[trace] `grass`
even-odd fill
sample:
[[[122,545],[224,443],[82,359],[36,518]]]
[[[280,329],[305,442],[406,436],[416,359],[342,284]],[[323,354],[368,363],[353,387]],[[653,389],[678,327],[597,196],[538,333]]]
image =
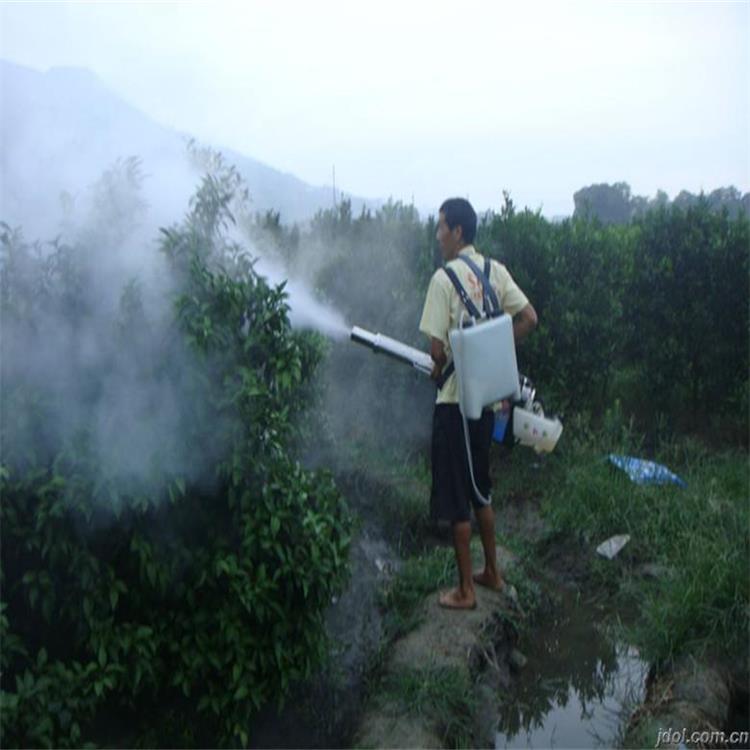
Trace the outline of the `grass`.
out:
[[[372,496],[377,494],[377,514],[384,527],[384,534],[395,546],[404,562],[393,578],[386,583],[380,593],[380,604],[385,614],[386,643],[389,643],[418,626],[423,618],[419,608],[426,595],[456,582],[455,556],[448,537],[445,545],[436,546],[435,530],[429,518],[429,503],[431,476],[429,460],[421,456],[404,457],[379,450],[370,450],[368,454],[367,493]],[[540,587],[529,575],[535,564],[532,545],[519,536],[508,537],[498,534],[498,543],[510,549],[518,559],[504,573],[507,580],[516,588],[523,611],[528,613],[536,609],[541,597]],[[525,475],[534,472],[527,462],[518,464],[521,473],[516,476],[517,483],[528,485]],[[475,555],[482,548],[476,532],[472,539],[472,550]],[[520,449],[520,453],[534,454]]]
[[[455,576],[455,562],[452,548],[434,548],[429,552],[411,557],[406,560],[397,574],[386,585],[381,592],[381,603],[386,614],[385,619],[386,634],[389,639],[395,639],[415,628],[423,620],[420,606],[426,595],[451,582]]]
[[[455,668],[444,667],[421,670],[404,670],[386,676],[379,695],[400,713],[419,718],[425,718],[438,728],[445,747],[462,748],[473,747],[473,717],[476,711],[474,689],[466,671]]]
[[[379,593],[380,605],[384,613],[384,637],[367,670],[367,691],[380,704],[384,703],[399,715],[425,719],[440,732],[444,746],[462,748],[472,747],[472,718],[474,714],[474,692],[465,673],[457,669],[437,668],[422,670],[399,670],[396,674],[386,671],[387,656],[393,642],[420,625],[424,618],[422,604],[426,596],[453,580],[456,571],[452,548],[437,547],[407,558],[392,579],[384,584]]]
[[[402,557],[427,549],[431,546],[432,529],[429,515],[431,476],[429,461],[423,456],[401,456],[395,447],[387,451],[373,444],[368,446],[363,445],[349,446],[350,455],[347,464],[357,468],[339,476],[339,483],[347,486],[350,501],[360,516],[375,524],[383,535]]]
[[[416,457],[409,462],[397,461],[384,462],[376,468],[376,476],[389,487],[388,495],[381,507],[381,515],[386,533],[393,540],[400,555],[409,555],[429,549],[431,545],[432,528],[429,515],[430,501],[431,477],[429,462],[422,457]]]
[[[533,611],[543,597],[535,580],[550,545],[569,545],[598,589],[602,583],[632,615],[623,625],[625,640],[638,647],[643,659],[656,664],[686,654],[721,653],[746,666],[748,649],[750,543],[747,534],[750,526],[748,452],[737,449],[712,450],[696,439],[663,437],[647,442],[615,408],[605,414],[595,430],[585,416],[569,417],[558,449],[552,455],[541,457],[520,446],[496,466],[496,503],[501,529],[504,502],[532,503],[539,508],[548,530],[530,540],[517,533],[498,536],[498,542],[512,551],[518,560],[504,573],[517,590],[523,609]],[[408,461],[378,460],[375,475],[385,488],[377,510],[397,534],[399,552],[407,559],[380,595],[386,616],[385,652],[391,642],[419,624],[423,597],[455,580],[455,564],[451,547],[435,547],[429,524],[429,463],[413,457]],[[439,711],[448,722],[458,722],[455,729],[445,729],[453,744],[461,744],[466,736],[460,717],[471,715],[464,706],[446,707],[440,692],[443,676],[418,674],[391,680],[386,687],[410,711]],[[606,460],[611,451],[659,461],[686,480],[687,489],[671,485],[638,486]],[[612,562],[595,555],[595,547],[607,537],[622,533],[631,534],[631,541]],[[655,580],[641,574],[644,563],[659,572]]]
[[[593,577],[608,575],[628,584],[621,588],[640,602],[640,616],[630,628],[631,641],[640,648],[645,659],[657,662],[685,653],[718,652],[747,661],[750,588],[748,452],[736,449],[711,450],[692,438],[662,439],[647,451],[642,440],[615,410],[605,415],[602,428],[595,432],[582,420],[568,424],[556,453],[544,459],[543,470],[533,468],[540,461],[529,451],[517,448],[503,475],[503,492],[522,492],[541,501],[542,514],[555,532],[565,534],[591,553],[590,571]],[[662,462],[688,482],[685,489],[672,485],[636,485],[606,460],[608,452],[624,453]],[[615,534],[631,534],[631,541],[614,561],[601,560],[592,553],[597,544]],[[644,563],[654,564],[663,573],[653,582],[632,574]]]

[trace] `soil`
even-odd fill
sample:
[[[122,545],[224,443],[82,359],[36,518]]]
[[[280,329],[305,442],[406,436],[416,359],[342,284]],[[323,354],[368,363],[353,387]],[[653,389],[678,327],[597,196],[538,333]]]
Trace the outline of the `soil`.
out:
[[[457,742],[450,734],[450,718],[426,711],[416,712],[384,688],[394,676],[452,667],[473,686],[470,744],[476,747],[494,747],[498,715],[497,691],[502,688],[513,689],[514,674],[523,667],[524,657],[517,649],[516,623],[520,613],[514,592],[497,593],[477,586],[477,609],[469,611],[450,611],[437,606],[437,591],[422,601],[422,624],[382,651],[383,629],[377,594],[383,583],[399,569],[399,559],[379,515],[371,510],[373,497],[377,503],[390,489],[371,477],[356,474],[344,478],[352,497],[369,498],[362,510],[363,522],[353,541],[350,558],[352,573],[349,589],[329,609],[327,624],[334,648],[328,668],[298,692],[282,712],[269,709],[261,715],[252,735],[253,747],[446,747]],[[659,727],[724,728],[740,720],[740,729],[747,728],[747,679],[710,660],[699,663],[689,661],[649,676],[646,702],[632,715],[627,732],[625,746],[653,746]],[[499,531],[511,537],[517,535],[536,546],[535,564],[548,585],[586,589],[589,583],[587,554],[568,540],[553,537],[541,519],[535,498],[518,495],[505,498],[498,520]],[[509,550],[498,548],[501,570],[513,559]]]
[[[510,684],[511,658],[515,641],[515,631],[510,621],[518,615],[515,592],[510,586],[503,593],[476,586],[477,606],[474,610],[448,610],[439,606],[437,594],[428,595],[422,605],[422,624],[397,641],[394,645],[380,677],[380,684],[389,684],[389,678],[402,677],[409,672],[421,673],[451,668],[469,684],[477,684],[491,689],[483,691],[478,687],[476,697],[480,700],[486,691],[491,695],[500,684]],[[355,736],[354,747],[382,748],[445,747],[449,730],[448,717],[436,715],[430,712],[413,712],[405,709],[400,697],[376,692],[369,701]],[[488,721],[482,726],[475,722],[472,733],[480,746],[494,746],[494,721]],[[500,549],[497,557],[501,567],[507,562],[510,552]],[[484,710],[477,712],[476,720],[489,714]],[[477,568],[482,560],[475,560]]]
[[[660,732],[666,728],[672,728],[680,731],[683,727],[692,732],[712,732],[723,729],[728,736],[730,729],[747,730],[747,679],[719,660],[698,660],[688,657],[657,672],[653,668],[648,678],[646,701],[630,718],[625,738],[625,747],[653,746]],[[672,739],[665,739],[660,742],[660,747],[675,748],[686,745],[676,734]],[[701,744],[706,747],[726,747],[731,745],[710,742]],[[733,746],[748,747],[747,741]]]

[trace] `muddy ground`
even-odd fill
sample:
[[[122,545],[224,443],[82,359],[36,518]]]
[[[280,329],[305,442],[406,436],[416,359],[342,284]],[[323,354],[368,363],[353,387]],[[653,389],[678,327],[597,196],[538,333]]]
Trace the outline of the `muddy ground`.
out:
[[[514,589],[500,594],[479,588],[477,609],[468,613],[439,609],[436,594],[427,595],[421,605],[422,624],[393,643],[384,643],[384,621],[378,592],[399,569],[398,532],[378,510],[394,488],[386,482],[356,473],[339,477],[339,484],[362,519],[351,548],[352,575],[348,589],[329,609],[327,623],[333,647],[330,663],[312,683],[301,686],[282,712],[270,708],[262,713],[252,735],[252,747],[494,747],[498,717],[497,690],[511,691],[526,658],[517,648],[519,621],[527,617]],[[694,729],[747,728],[747,676],[739,669],[709,659],[705,664],[692,661],[649,673],[645,701],[623,726],[622,743],[634,747],[654,746],[659,727],[687,725]],[[536,548],[535,565],[530,575],[542,581],[542,592],[562,587],[584,593],[592,587],[586,553],[565,540],[550,535],[533,497],[506,496],[497,522],[504,537],[519,536]],[[417,697],[409,697],[409,687],[445,678],[470,687],[470,693],[439,712],[420,708]],[[553,597],[543,595],[536,600],[538,622],[543,622],[545,607],[553,607]],[[449,538],[437,528],[428,543],[449,546]],[[502,568],[512,563],[513,553],[501,547],[498,554]]]

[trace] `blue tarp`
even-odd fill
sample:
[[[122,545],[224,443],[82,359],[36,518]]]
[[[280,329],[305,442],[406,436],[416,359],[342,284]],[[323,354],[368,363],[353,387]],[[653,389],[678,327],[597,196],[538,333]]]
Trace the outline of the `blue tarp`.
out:
[[[654,462],[623,455],[609,454],[608,460],[619,468],[625,471],[633,482],[639,484],[660,484],[673,483],[683,487],[687,486],[685,481],[664,466]]]

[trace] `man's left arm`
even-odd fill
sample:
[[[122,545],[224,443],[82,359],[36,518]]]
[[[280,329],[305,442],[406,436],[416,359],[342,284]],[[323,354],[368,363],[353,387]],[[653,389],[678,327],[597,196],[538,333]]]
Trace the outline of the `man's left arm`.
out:
[[[513,318],[513,329],[514,339],[516,344],[520,343],[525,337],[535,329],[538,323],[538,318],[535,310],[531,303],[527,303],[525,307],[520,310]]]
[[[502,302],[504,311],[512,316],[514,340],[516,344],[520,343],[525,337],[535,329],[538,323],[537,313],[525,295],[515,282],[505,266],[494,260],[492,264],[493,283],[498,290],[498,295]]]

